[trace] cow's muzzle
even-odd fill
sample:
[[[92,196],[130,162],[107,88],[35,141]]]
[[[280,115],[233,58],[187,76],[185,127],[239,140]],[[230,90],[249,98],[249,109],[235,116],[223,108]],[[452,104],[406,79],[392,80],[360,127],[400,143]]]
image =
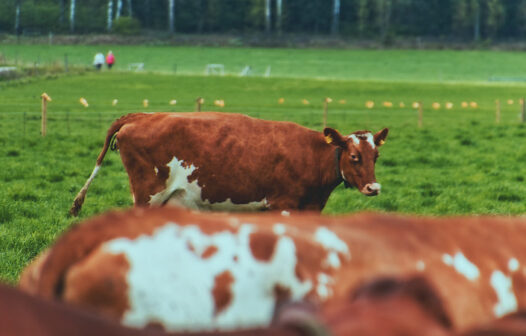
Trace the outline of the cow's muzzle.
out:
[[[381,189],[381,185],[378,183],[368,183],[370,184],[366,184],[361,190],[361,194],[362,193],[367,196],[375,196],[379,194]]]

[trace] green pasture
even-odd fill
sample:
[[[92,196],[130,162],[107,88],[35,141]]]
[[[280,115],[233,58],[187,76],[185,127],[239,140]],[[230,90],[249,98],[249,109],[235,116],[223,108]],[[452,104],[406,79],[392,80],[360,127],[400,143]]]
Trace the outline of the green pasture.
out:
[[[443,50],[345,50],[323,49],[289,49],[186,47],[158,46],[134,46],[112,45],[97,46],[77,45],[0,45],[0,52],[9,62],[30,65],[38,64],[43,65],[55,64],[62,65],[67,54],[68,64],[91,66],[95,53],[112,50],[116,56],[115,70],[127,70],[130,63],[145,63],[145,71],[183,74],[187,75],[203,75],[207,64],[224,64],[226,74],[238,75],[246,65],[251,66],[253,76],[262,76],[270,65],[272,77],[314,78],[356,80],[423,81],[428,82],[457,81],[470,81],[507,80],[526,81],[526,56],[521,51],[465,51]]]
[[[76,220],[67,215],[73,199],[91,172],[108,127],[113,120],[126,113],[144,111],[193,111],[197,96],[205,97],[204,109],[242,113],[265,119],[293,121],[317,130],[322,129],[322,99],[330,97],[328,124],[347,134],[360,128],[375,131],[388,126],[390,133],[377,164],[376,175],[383,187],[381,196],[368,198],[355,191],[338,187],[329,200],[325,213],[338,214],[366,210],[438,215],[469,214],[521,214],[526,212],[526,143],[526,125],[520,123],[518,99],[526,93],[526,85],[469,81],[436,83],[421,81],[411,76],[415,81],[394,81],[396,69],[384,75],[378,67],[371,76],[380,80],[341,80],[346,75],[331,72],[332,79],[295,78],[293,67],[288,78],[198,76],[150,73],[134,73],[119,71],[88,72],[81,75],[65,75],[19,80],[0,86],[0,254],[0,279],[14,283],[24,265]],[[80,219],[114,208],[124,208],[132,205],[127,176],[117,153],[108,153],[100,173],[91,185]],[[48,128],[46,137],[40,137],[40,95],[46,91],[53,99],[48,106]],[[416,101],[421,101],[424,107],[423,128],[417,126],[417,111],[410,106]],[[495,123],[495,99],[502,101],[502,115],[500,124]],[[91,58],[92,47],[62,47],[71,50],[81,49]],[[461,102],[477,102],[478,108],[462,108]],[[292,56],[283,61],[307,68]],[[215,99],[225,100],[223,108],[212,105]],[[232,62],[243,55],[233,48]],[[88,101],[89,107],[83,107],[78,101],[82,97]],[[365,107],[365,101],[373,101],[376,105],[370,109]],[[209,49],[218,55],[226,52],[221,49]],[[453,109],[444,109],[447,102],[453,103]],[[313,50],[303,50],[304,54],[322,52]],[[430,107],[436,102],[441,104],[440,109]],[[143,99],[148,99],[149,107],[143,107]],[[258,50],[247,50],[247,54],[263,52]],[[383,102],[391,102],[393,107],[384,107]],[[360,51],[341,51],[345,55]],[[177,100],[176,106],[168,103],[173,99]],[[317,71],[316,76],[323,77],[323,72]],[[298,72],[298,77],[311,75]],[[477,72],[473,79],[484,76]]]

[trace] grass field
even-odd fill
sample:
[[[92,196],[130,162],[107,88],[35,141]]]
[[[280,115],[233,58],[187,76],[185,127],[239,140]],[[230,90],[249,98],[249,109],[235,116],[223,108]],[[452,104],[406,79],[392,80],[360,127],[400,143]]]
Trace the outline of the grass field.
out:
[[[141,111],[189,111],[194,109],[194,101],[197,96],[205,97],[204,109],[243,113],[266,119],[293,121],[321,131],[323,97],[330,97],[334,100],[329,107],[329,125],[347,133],[360,129],[378,130],[383,127],[390,127],[390,133],[377,165],[376,177],[383,186],[381,196],[368,199],[354,190],[337,189],[330,198],[325,213],[331,214],[367,210],[439,215],[466,214],[521,214],[526,212],[526,143],[526,125],[518,123],[519,107],[517,101],[525,92],[526,86],[521,84],[485,83],[464,81],[441,83],[414,81],[393,81],[397,66],[384,76],[381,67],[372,70],[371,77],[381,80],[327,80],[300,78],[278,78],[198,76],[117,72],[90,73],[17,81],[0,87],[0,278],[15,283],[22,267],[74,221],[67,213],[74,197],[91,171],[102,145],[107,128],[114,119],[125,113]],[[108,153],[99,175],[92,185],[80,217],[84,218],[112,208],[127,207],[132,204],[126,175],[117,153]],[[40,137],[40,95],[45,91],[54,99],[49,104],[48,136]],[[424,127],[417,128],[417,112],[409,106],[416,100],[424,103]],[[495,98],[502,101],[502,122],[495,124]],[[227,105],[222,108],[213,106],[211,101],[222,98]],[[478,108],[461,108],[464,102],[477,102]],[[86,109],[77,101],[84,96],[90,104]],[[285,63],[294,63],[294,56],[282,56]],[[375,101],[374,109],[364,107],[367,100]],[[442,103],[438,111],[430,107],[433,102]],[[455,104],[451,110],[443,108],[447,101]],[[391,101],[395,107],[382,107],[384,101]],[[349,51],[341,51],[340,59],[345,59]],[[142,107],[142,99],[148,99],[149,107]],[[177,106],[167,104],[171,99],[177,99]],[[227,53],[221,49],[212,49],[216,54]],[[318,71],[312,77],[323,77],[323,72]],[[116,106],[111,105],[112,99],[119,99]],[[284,98],[284,104],[278,104],[278,98]],[[307,105],[302,103],[303,98],[311,102]],[[318,51],[298,51],[312,54]]]
[[[522,52],[502,51],[462,51],[440,50],[436,51],[400,50],[347,50],[317,49],[283,49],[187,47],[147,46],[125,46],[115,45],[93,46],[1,45],[0,51],[9,61],[30,64],[63,64],[65,54],[70,64],[91,66],[95,53],[99,51],[105,53],[110,49],[116,54],[116,70],[127,70],[129,63],[143,62],[147,71],[183,74],[190,75],[203,74],[207,64],[217,63],[224,64],[226,73],[236,75],[247,65],[251,65],[254,75],[260,76],[265,73],[267,66],[271,66],[271,76],[276,77],[289,77],[357,80],[422,81],[430,82],[441,81],[487,81],[490,77],[509,78],[526,81],[526,58]]]

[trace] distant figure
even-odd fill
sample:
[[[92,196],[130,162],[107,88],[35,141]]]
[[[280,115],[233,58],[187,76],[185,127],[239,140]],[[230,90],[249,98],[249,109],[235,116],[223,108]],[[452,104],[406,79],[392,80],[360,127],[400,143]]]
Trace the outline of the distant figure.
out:
[[[106,62],[108,69],[111,69],[115,61],[115,58],[113,53],[111,52],[113,51],[109,51],[106,57]]]
[[[104,63],[104,56],[101,52],[97,52],[94,58],[93,64],[96,69],[99,70],[101,69]]]

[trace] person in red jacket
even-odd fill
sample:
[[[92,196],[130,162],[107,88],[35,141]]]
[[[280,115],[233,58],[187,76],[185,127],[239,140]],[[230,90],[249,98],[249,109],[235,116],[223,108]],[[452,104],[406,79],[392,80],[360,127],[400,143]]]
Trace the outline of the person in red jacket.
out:
[[[115,57],[111,50],[109,51],[106,57],[106,62],[108,69],[111,69],[112,67],[115,62]]]

